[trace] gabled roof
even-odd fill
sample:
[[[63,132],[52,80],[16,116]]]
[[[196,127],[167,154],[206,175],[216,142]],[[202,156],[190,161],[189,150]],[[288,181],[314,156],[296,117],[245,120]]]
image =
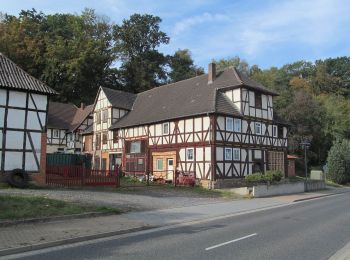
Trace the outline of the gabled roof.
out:
[[[87,106],[83,109],[79,108],[72,104],[67,103],[53,102],[49,101],[48,118],[48,127],[63,129],[70,131],[76,130],[82,123],[91,112],[93,106],[91,105]]]
[[[132,93],[119,90],[116,90],[104,87],[101,87],[107,98],[114,108],[115,107],[120,108],[128,110],[131,110],[137,95]]]
[[[278,95],[274,92],[269,90],[260,84],[250,79],[234,68],[229,68],[225,70],[218,72],[214,81],[208,85],[208,75],[205,74],[185,80],[170,84],[158,87],[152,89],[138,94],[135,100],[131,111],[118,121],[111,126],[111,129],[122,128],[139,125],[147,124],[164,121],[176,118],[181,118],[203,114],[215,113],[219,113],[237,116],[242,116],[232,101],[221,92],[229,88],[236,88],[243,87],[271,95]]]
[[[22,69],[12,61],[0,52],[0,88],[6,88],[22,90],[39,93],[46,94],[57,94],[57,92],[39,80],[30,75]]]

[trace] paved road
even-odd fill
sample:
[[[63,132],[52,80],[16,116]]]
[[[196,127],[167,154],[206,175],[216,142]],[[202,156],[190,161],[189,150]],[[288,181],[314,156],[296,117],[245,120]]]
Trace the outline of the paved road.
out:
[[[53,249],[47,249],[37,253],[24,256],[21,259],[124,259],[216,259],[327,259],[350,242],[350,193],[334,196],[298,203],[283,207],[221,219],[194,225],[163,229],[155,232],[141,232],[137,235],[126,235],[98,241],[81,243],[77,245],[64,246]]]

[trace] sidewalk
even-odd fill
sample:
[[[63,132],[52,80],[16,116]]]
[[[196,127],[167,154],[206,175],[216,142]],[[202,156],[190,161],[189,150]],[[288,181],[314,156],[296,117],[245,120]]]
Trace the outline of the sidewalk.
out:
[[[222,217],[266,208],[290,205],[296,200],[303,200],[323,196],[328,196],[336,193],[349,192],[350,189],[331,189],[320,192],[306,193],[267,198],[249,199],[224,202],[219,202],[190,206],[139,212],[130,212],[125,214],[81,219],[73,219],[42,223],[28,224],[22,224],[14,226],[4,227],[0,227],[0,256],[53,246],[99,238],[150,228],[157,226],[163,226],[209,219],[217,217]]]

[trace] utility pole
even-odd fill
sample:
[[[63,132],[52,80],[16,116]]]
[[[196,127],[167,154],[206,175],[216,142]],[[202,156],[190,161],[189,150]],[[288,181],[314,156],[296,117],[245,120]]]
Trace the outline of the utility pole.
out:
[[[305,183],[307,186],[307,181],[308,177],[307,172],[308,174],[307,163],[307,150],[311,145],[311,143],[307,140],[305,140],[300,143],[302,147],[304,150],[304,159],[305,175]]]

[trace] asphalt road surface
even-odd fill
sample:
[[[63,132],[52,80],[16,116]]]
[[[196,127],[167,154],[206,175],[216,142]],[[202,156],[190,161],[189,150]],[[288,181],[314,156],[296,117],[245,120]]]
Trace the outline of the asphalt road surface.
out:
[[[169,259],[281,259],[328,259],[350,241],[350,193],[344,194],[298,203],[288,206],[211,221],[193,225],[162,229],[157,231],[150,231],[118,236],[112,238],[86,242],[73,245],[59,247],[18,255],[19,259],[43,259],[47,260],[64,259]]]

